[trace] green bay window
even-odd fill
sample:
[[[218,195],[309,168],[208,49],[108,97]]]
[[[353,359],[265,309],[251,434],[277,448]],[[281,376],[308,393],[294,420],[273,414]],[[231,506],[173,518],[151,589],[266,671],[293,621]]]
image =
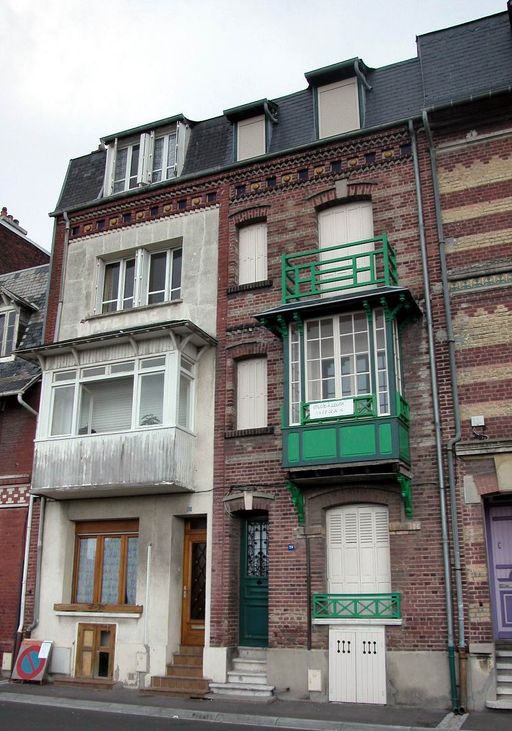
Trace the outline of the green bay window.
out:
[[[361,415],[385,416],[391,414],[390,381],[390,369],[398,391],[401,383],[398,344],[395,322],[390,323],[390,331],[387,329],[383,308],[378,308],[368,314],[364,310],[308,320],[301,326],[294,323],[289,329],[289,414],[290,424],[321,418],[320,414],[345,416],[358,415],[358,409],[364,408]],[[391,332],[394,349],[393,357],[390,362],[388,344],[389,332]],[[329,411],[327,402],[338,403],[334,412]],[[304,358],[301,358],[301,330],[303,334]],[[301,415],[301,401],[305,407]],[[327,408],[320,408],[324,402]],[[302,376],[301,361],[304,365]]]

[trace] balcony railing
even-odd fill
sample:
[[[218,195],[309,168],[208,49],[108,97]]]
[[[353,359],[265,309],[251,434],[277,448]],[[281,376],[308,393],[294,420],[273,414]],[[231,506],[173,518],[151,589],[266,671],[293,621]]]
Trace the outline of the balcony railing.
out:
[[[383,235],[370,239],[283,255],[282,260],[282,303],[318,296],[331,296],[349,290],[379,286],[396,286],[398,283],[395,251],[388,242],[387,235]]]
[[[400,593],[365,594],[352,595],[346,594],[313,594],[313,620],[324,619],[328,620],[345,619],[401,619],[401,597]]]

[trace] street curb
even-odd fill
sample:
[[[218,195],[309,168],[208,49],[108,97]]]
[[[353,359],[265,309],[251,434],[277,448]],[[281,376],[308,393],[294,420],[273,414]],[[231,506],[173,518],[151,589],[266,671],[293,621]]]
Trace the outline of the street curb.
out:
[[[176,709],[120,703],[115,703],[96,701],[86,701],[25,694],[21,695],[8,692],[0,692],[0,701],[64,708],[160,718],[190,720],[269,727],[294,729],[310,731],[433,731],[427,727],[387,725],[382,725],[348,722],[337,722],[307,719],[220,712],[198,711],[180,708]]]

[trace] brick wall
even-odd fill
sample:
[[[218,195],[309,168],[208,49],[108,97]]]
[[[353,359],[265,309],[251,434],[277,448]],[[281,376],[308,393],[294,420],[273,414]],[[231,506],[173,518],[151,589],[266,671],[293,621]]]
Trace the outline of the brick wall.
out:
[[[42,251],[36,247],[22,236],[9,228],[5,225],[0,224],[0,274],[32,267],[45,264],[49,261],[49,255]]]

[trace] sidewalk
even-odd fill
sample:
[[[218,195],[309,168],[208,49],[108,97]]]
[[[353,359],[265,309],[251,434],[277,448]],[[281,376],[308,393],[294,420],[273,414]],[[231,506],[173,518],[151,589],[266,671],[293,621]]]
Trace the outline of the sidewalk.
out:
[[[256,701],[224,699],[200,699],[179,698],[162,695],[141,694],[136,690],[116,686],[111,690],[98,690],[51,685],[23,684],[0,680],[0,701],[109,712],[145,716],[188,719],[284,728],[326,731],[417,731],[434,728],[459,729],[466,731],[510,731],[512,720],[512,712],[500,711],[475,712],[461,716],[454,716],[446,711],[413,707],[323,703],[277,699],[269,704]]]

